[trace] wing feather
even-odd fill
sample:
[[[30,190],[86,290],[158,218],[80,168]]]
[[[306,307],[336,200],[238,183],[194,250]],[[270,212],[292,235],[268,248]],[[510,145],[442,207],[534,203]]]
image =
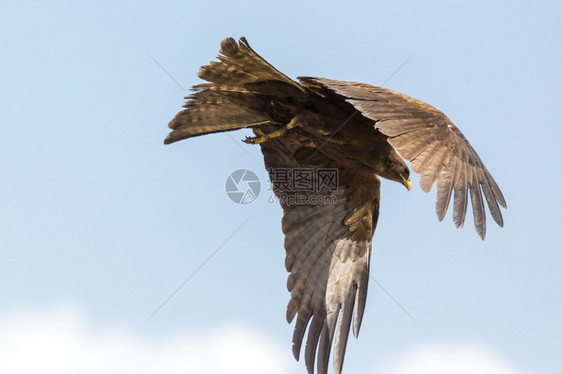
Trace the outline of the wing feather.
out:
[[[323,324],[324,324],[325,314],[320,313],[314,315],[311,322],[309,327],[307,341],[305,347],[305,364],[307,368],[309,374],[313,374],[314,370],[316,353],[319,342],[320,335]]]
[[[357,296],[355,299],[353,314],[353,333],[355,338],[358,338],[360,328],[365,308],[366,299],[368,287],[369,269],[369,258],[367,258],[365,267],[362,269],[362,273],[359,280],[357,287]],[[376,226],[376,222],[372,224]],[[369,255],[370,257],[370,250]],[[343,356],[342,359],[343,362]]]
[[[292,342],[293,344],[292,350],[295,358],[298,361],[300,357],[301,347],[306,329],[307,326],[312,316],[312,311],[303,309],[299,313],[295,326]]]
[[[470,188],[471,204],[472,204],[474,221],[475,226],[476,230],[481,237],[485,237],[486,223],[485,218],[483,201],[478,177],[476,174],[476,169],[472,169],[473,176],[472,179],[472,184]]]
[[[493,196],[502,207],[507,208],[507,205],[504,197],[501,191],[493,178],[488,171],[489,170],[485,170],[486,178],[488,181],[490,185]]]
[[[295,286],[290,291],[292,295],[295,295],[294,299],[296,303],[292,312],[291,310],[291,315],[297,312],[299,307],[302,305],[306,305],[314,296],[315,290],[324,284],[317,284],[318,279],[326,278],[325,269],[329,261],[329,255],[324,250],[325,245],[315,246],[315,251],[307,257],[299,260],[306,263],[306,265],[297,270],[291,272],[291,275],[294,275],[294,282]]]
[[[423,165],[416,167],[420,170],[422,170],[420,180],[420,184],[424,192],[429,192],[441,173],[450,155],[447,148],[437,143],[433,143],[433,146],[430,150],[429,146],[426,150],[428,154],[423,159]],[[421,163],[422,161],[419,156],[412,163],[413,168],[416,161]]]
[[[422,120],[415,118],[405,118],[398,120],[388,120],[382,121],[376,125],[379,130],[387,135],[391,138],[417,130],[422,130],[427,128],[427,125]]]
[[[349,333],[351,327],[352,315],[357,295],[357,285],[352,282],[352,289],[348,291],[343,302],[342,311],[338,321],[337,335],[335,337],[334,366],[335,372],[341,372],[343,364]]]
[[[321,218],[323,215],[319,215],[316,221],[306,222],[302,226],[298,228],[300,235],[290,240],[285,239],[285,246],[290,249],[287,252],[286,263],[292,266],[286,268],[289,271],[299,272],[304,265],[303,260],[307,258],[311,253],[315,251],[317,247],[325,245],[326,233],[328,232],[328,228]],[[290,230],[287,235],[291,233]]]
[[[485,171],[482,185],[482,189],[489,208],[492,216],[496,223],[501,227],[503,227],[503,220],[499,206],[497,201],[494,197],[494,195],[490,186],[490,180],[489,174]]]
[[[330,254],[325,250],[324,246],[317,246],[315,253],[303,260],[301,260],[311,264],[297,273],[293,272],[290,274],[296,274],[297,281],[294,282],[295,286],[290,290],[292,297],[288,305],[287,312],[287,319],[290,323],[295,315],[303,306],[314,305],[314,297],[318,298],[317,293],[319,289],[324,292],[327,280],[327,274],[326,269],[329,265]]]
[[[413,141],[410,142],[405,146],[401,148],[395,147],[399,152],[399,154],[408,160],[413,160],[427,147],[431,144],[432,135],[429,131],[424,134]],[[390,144],[394,147],[392,143]]]
[[[438,179],[437,188],[436,211],[439,221],[442,221],[447,211],[455,183],[455,178],[457,171],[457,166],[456,159],[453,159],[450,167],[444,166],[445,171],[439,174]],[[444,164],[448,165],[449,163]]]
[[[284,143],[280,140],[274,139],[261,144],[267,169],[280,167],[317,168],[338,167],[338,187],[333,191],[322,191],[313,193],[326,193],[335,199],[333,204],[315,204],[289,205],[280,200],[284,211],[283,230],[286,236],[285,245],[287,253],[286,265],[290,273],[287,284],[292,296],[287,308],[287,318],[289,322],[296,318],[293,340],[293,354],[297,360],[303,347],[305,364],[309,373],[327,374],[330,355],[333,351],[333,361],[335,373],[341,373],[349,333],[353,323],[354,335],[358,334],[364,310],[367,290],[371,240],[378,215],[380,181],[378,177],[346,167],[316,151],[315,157],[303,158],[294,154],[302,151],[300,145]],[[276,190],[275,173],[270,172],[270,177]],[[306,335],[306,344],[302,346]]]
[[[454,199],[453,220],[457,227],[463,226],[465,218],[460,215],[465,214],[469,188],[477,232],[484,240],[485,234],[485,208],[481,194],[484,193],[485,201],[495,222],[502,226],[503,220],[499,206],[507,207],[505,200],[499,188],[489,173],[478,155],[461,132],[445,114],[428,104],[400,93],[384,88],[361,83],[339,81],[321,78],[299,77],[300,82],[307,86],[320,85],[332,91],[354,106],[365,117],[372,120],[376,129],[388,137],[388,141],[404,159],[412,162],[412,169],[421,175],[420,181],[423,191],[428,192],[436,181],[442,180],[437,192],[436,210],[438,218],[442,220],[450,200],[450,194],[454,189]],[[459,169],[457,159],[462,165]],[[451,178],[453,169],[455,177]],[[445,158],[448,162],[442,163]]]
[[[462,227],[464,224],[467,208],[467,204],[468,200],[467,197],[468,183],[466,169],[466,164],[460,160],[456,162],[458,162],[460,167],[459,180],[455,183],[454,190],[454,199],[453,216],[453,220],[457,228]]]
[[[426,138],[431,135],[430,130],[425,127],[423,128],[419,128],[409,132],[404,133],[393,138],[389,139],[389,143],[396,149],[403,149],[412,143],[417,142],[421,139]]]
[[[327,313],[323,327],[320,338],[319,346],[320,348],[318,353],[317,362],[319,372],[328,372],[329,361],[332,345],[333,340],[341,305],[335,304],[336,308],[333,310]],[[327,301],[327,305],[331,305],[329,301]]]

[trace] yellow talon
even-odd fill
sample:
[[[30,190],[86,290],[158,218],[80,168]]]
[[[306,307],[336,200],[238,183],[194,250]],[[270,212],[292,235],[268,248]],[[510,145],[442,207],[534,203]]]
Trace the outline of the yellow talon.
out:
[[[259,128],[254,128],[253,130],[255,134],[261,136],[265,137],[267,135]]]
[[[251,137],[247,137],[243,141],[248,144],[260,144],[264,142],[281,136],[291,129],[297,126],[297,122],[294,117],[286,126],[267,134],[262,131],[264,130],[257,128],[252,129],[257,136]]]

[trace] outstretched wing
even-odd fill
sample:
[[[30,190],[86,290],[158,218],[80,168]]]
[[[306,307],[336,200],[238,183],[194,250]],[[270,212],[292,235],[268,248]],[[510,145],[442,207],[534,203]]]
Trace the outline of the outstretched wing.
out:
[[[420,183],[423,190],[427,193],[437,181],[437,192],[436,211],[439,221],[443,219],[454,191],[453,219],[456,227],[464,225],[469,193],[471,200],[475,226],[479,235],[484,239],[486,230],[486,218],[482,192],[492,216],[498,225],[503,227],[503,220],[499,205],[507,209],[505,200],[498,186],[476,152],[461,132],[445,114],[428,104],[392,90],[366,84],[318,78],[299,77],[302,83],[309,87],[320,85],[328,88],[351,104],[366,117],[375,121],[375,128],[388,137],[388,141],[404,159],[411,161],[412,169],[421,176]]]
[[[307,326],[308,330],[304,352],[306,365],[309,373],[314,373],[315,357],[317,362],[317,372],[321,374],[327,373],[332,343],[334,347],[334,370],[339,374],[342,368],[347,341],[352,322],[354,334],[357,338],[364,310],[368,283],[371,242],[379,211],[379,180],[377,176],[342,167],[319,152],[275,139],[261,144],[265,162],[276,194],[279,198],[284,212],[282,227],[285,234],[286,268],[290,273],[287,284],[291,297],[287,311],[287,319],[289,323],[297,316],[293,338],[293,354],[298,361]],[[336,185],[328,185],[318,191],[314,188],[295,192],[295,188],[285,189],[280,182],[280,171],[312,170],[313,182],[323,184],[318,178],[320,169],[333,174],[337,167]]]

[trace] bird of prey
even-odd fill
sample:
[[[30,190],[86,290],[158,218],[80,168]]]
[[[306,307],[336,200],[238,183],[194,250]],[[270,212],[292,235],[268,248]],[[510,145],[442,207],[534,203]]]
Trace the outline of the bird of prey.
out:
[[[474,149],[460,131],[445,114],[428,104],[392,90],[367,84],[312,77],[298,77],[296,81],[281,73],[255,52],[243,37],[237,42],[231,37],[222,42],[218,60],[200,68],[198,76],[207,82],[193,87],[183,108],[168,125],[172,129],[164,144],[206,134],[251,128],[255,136],[245,138],[246,143],[260,145],[273,188],[283,208],[282,229],[285,235],[286,269],[290,274],[286,283],[291,296],[286,315],[289,324],[296,318],[293,340],[293,354],[298,361],[307,328],[304,356],[308,372],[320,374],[327,373],[332,347],[334,373],[341,373],[349,332],[358,335],[365,307],[372,239],[379,215],[380,177],[398,182],[410,190],[412,185],[405,159],[420,176],[421,189],[427,193],[435,183],[437,191],[436,210],[438,219],[442,221],[452,198],[454,224],[463,227],[470,197],[476,231],[484,240],[486,229],[485,201],[492,217],[499,226],[504,226],[500,206],[507,207],[500,189]],[[287,175],[311,169],[307,180],[315,189],[297,189],[297,184],[287,186]],[[337,177],[327,184],[319,171],[337,171]],[[318,195],[326,198],[319,202]]]

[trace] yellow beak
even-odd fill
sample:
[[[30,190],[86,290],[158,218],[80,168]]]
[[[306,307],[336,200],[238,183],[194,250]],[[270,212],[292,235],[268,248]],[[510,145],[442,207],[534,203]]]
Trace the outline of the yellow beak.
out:
[[[400,174],[401,179],[402,177],[402,182],[405,187],[406,187],[408,191],[410,191],[412,187],[412,182],[410,178],[406,178]]]

